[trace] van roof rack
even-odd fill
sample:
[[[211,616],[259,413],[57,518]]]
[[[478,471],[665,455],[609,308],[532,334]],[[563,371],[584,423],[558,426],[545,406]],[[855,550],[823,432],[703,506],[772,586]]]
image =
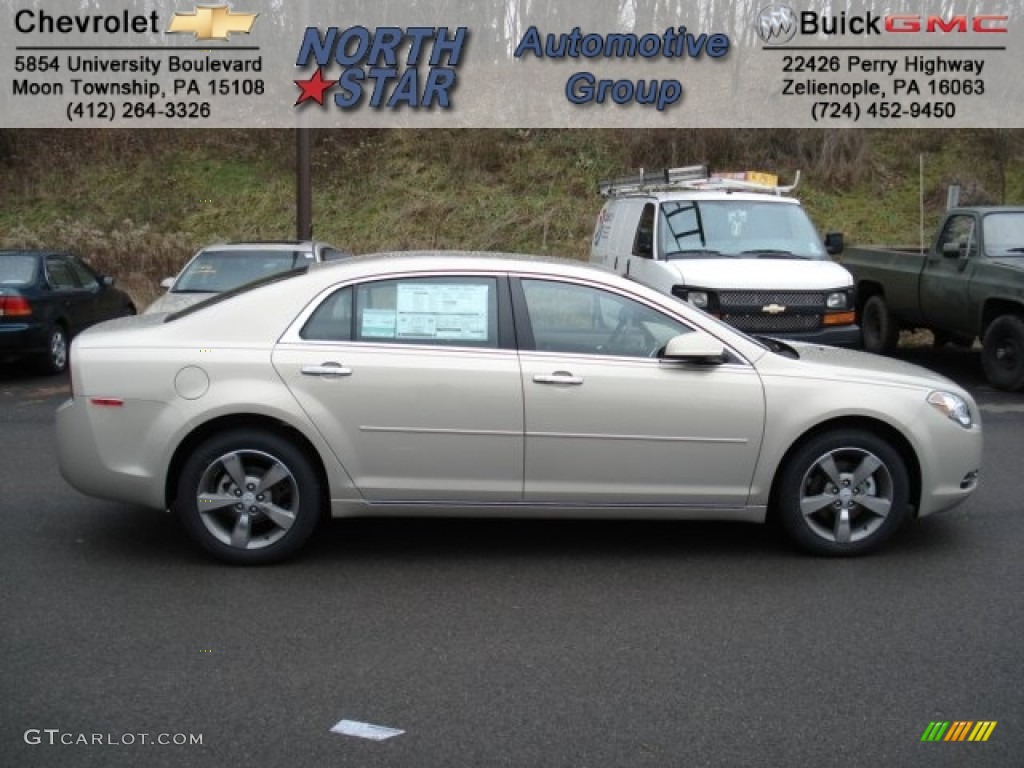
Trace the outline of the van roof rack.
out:
[[[707,165],[693,165],[649,171],[641,169],[639,174],[598,181],[598,189],[601,196],[608,197],[643,192],[684,190],[697,191],[750,191],[778,195],[787,194],[797,187],[800,179],[800,171],[796,172],[794,182],[787,186],[778,186],[778,175],[753,171],[711,173]]]

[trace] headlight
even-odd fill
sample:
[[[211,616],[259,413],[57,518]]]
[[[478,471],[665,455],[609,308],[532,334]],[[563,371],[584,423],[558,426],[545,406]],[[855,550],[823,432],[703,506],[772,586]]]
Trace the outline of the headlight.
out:
[[[687,300],[695,307],[706,310],[709,304],[708,292],[698,291],[693,291],[688,293]]]
[[[833,292],[828,294],[826,300],[826,307],[830,310],[848,309],[848,294],[844,291],[840,291],[838,292]]]
[[[973,421],[969,406],[964,399],[952,393],[943,391],[933,391],[927,398],[927,402],[948,418],[959,424],[963,427],[968,428],[972,426]]]

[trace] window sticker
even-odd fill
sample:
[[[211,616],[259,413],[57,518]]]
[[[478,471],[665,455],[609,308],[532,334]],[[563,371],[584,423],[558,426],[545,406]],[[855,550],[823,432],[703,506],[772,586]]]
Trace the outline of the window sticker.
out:
[[[401,339],[427,339],[447,341],[486,341],[489,335],[488,320],[488,307],[489,285],[407,283],[398,285],[397,300],[397,327],[395,337]]]
[[[374,338],[383,338],[394,339],[396,335],[396,311],[388,309],[371,309],[367,308],[362,311],[361,337],[365,339]]]

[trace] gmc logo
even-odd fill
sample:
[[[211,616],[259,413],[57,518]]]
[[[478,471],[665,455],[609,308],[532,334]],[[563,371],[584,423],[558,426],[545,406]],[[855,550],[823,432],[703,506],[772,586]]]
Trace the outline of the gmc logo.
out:
[[[946,18],[936,15],[891,15],[884,18],[884,25],[886,32],[903,33],[915,33],[919,32],[938,33],[958,32],[963,33],[970,31],[981,33],[1007,33],[1008,15],[979,15],[975,16],[959,15]]]

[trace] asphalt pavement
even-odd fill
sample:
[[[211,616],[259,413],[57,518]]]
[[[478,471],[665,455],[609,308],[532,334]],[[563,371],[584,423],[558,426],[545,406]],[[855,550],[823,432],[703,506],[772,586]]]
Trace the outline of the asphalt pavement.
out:
[[[298,561],[269,568],[231,568],[205,558],[170,515],[83,497],[63,482],[55,466],[54,409],[67,395],[67,379],[41,379],[0,366],[0,518],[3,522],[0,732],[0,764],[7,766],[317,766],[602,768],[616,766],[1019,766],[1024,764],[1024,508],[1020,493],[1024,395],[993,392],[980,376],[976,353],[945,349],[906,351],[903,357],[941,370],[972,389],[981,406],[987,438],[982,483],[972,499],[953,511],[909,524],[883,552],[871,557],[841,561],[806,557],[762,525],[694,523],[422,520],[333,520]],[[996,722],[986,742],[921,742],[931,722]]]

